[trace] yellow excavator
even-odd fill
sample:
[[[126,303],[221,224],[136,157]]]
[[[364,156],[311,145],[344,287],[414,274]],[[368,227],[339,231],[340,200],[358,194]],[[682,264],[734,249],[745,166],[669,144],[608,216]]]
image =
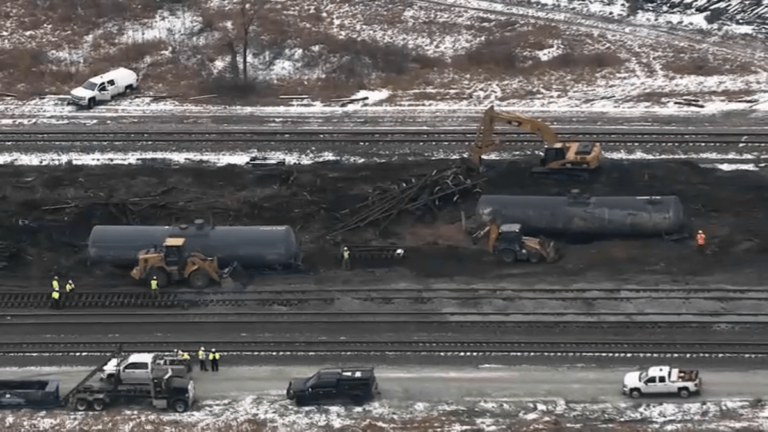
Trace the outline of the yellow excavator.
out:
[[[540,166],[533,169],[531,174],[537,177],[561,177],[569,179],[588,179],[591,172],[595,170],[600,166],[602,159],[602,149],[599,143],[585,142],[560,142],[556,133],[545,123],[513,113],[498,113],[492,105],[486,110],[479,128],[476,141],[470,148],[469,171],[475,173],[480,171],[482,164],[482,156],[497,150],[501,147],[502,143],[493,139],[495,123],[499,121],[536,134],[546,143],[543,156],[540,160]]]
[[[557,261],[560,257],[559,253],[554,242],[550,239],[522,236],[520,224],[499,224],[495,220],[491,220],[486,227],[472,235],[473,242],[488,233],[488,249],[501,263],[509,264],[521,261],[527,261],[536,264],[542,260],[549,263]]]
[[[143,250],[138,253],[138,265],[131,271],[131,275],[134,279],[145,282],[148,286],[152,278],[157,278],[159,288],[163,288],[172,283],[186,280],[192,288],[201,289],[206,288],[212,280],[220,283],[229,277],[233,270],[238,266],[237,261],[223,270],[219,269],[217,258],[210,258],[197,251],[187,253],[183,250],[187,238],[177,237],[167,237],[163,243],[163,247],[159,249],[155,248]]]

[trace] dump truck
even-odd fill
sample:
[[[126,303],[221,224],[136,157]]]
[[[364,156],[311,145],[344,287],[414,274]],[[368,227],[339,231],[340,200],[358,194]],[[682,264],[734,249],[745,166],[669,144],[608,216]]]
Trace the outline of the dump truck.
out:
[[[178,413],[186,412],[195,402],[195,387],[192,379],[181,376],[171,368],[161,366],[154,363],[149,363],[149,370],[147,374],[129,379],[120,368],[113,379],[100,381],[97,377],[114,358],[122,358],[119,349],[115,356],[94,369],[64,396],[60,395],[60,380],[0,380],[0,408],[66,408],[78,411],[101,411],[110,406],[125,402],[130,403],[149,401],[153,407],[160,409],[168,409]]]
[[[234,262],[224,270],[219,269],[218,259],[208,257],[198,251],[188,252],[185,247],[186,237],[167,237],[164,242],[162,248],[153,248],[140,251],[137,256],[137,265],[130,273],[133,278],[149,285],[150,281],[156,278],[159,289],[166,287],[171,283],[186,280],[192,288],[201,289],[208,287],[212,280],[220,283],[227,279],[237,266],[238,262]]]
[[[635,399],[645,395],[677,395],[683,398],[687,398],[692,394],[697,394],[701,393],[702,383],[698,370],[688,370],[670,367],[671,366],[653,366],[646,370],[627,373],[624,377],[623,386],[623,394],[628,395]]]

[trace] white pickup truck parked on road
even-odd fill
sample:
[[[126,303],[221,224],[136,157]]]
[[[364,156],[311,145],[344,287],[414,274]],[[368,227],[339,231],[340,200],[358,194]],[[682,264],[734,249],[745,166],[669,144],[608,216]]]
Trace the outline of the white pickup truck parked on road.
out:
[[[84,84],[70,92],[70,98],[69,103],[87,107],[89,109],[93,108],[97,102],[108,101],[112,100],[115,96],[123,94],[127,95],[138,87],[138,77],[136,73],[130,70],[123,68],[119,68],[89,79]]]
[[[700,393],[701,389],[701,380],[698,370],[684,370],[667,366],[653,366],[647,370],[627,373],[624,377],[623,388],[623,394],[631,396],[633,398],[638,398],[644,395],[671,395],[675,394],[683,398],[686,398],[695,393]]]
[[[161,354],[151,353],[137,353],[121,358],[112,358],[104,367],[101,376],[102,380],[110,381],[114,380],[124,384],[144,384],[151,383],[153,378],[157,378],[163,376],[170,370],[174,376],[185,378],[188,376],[189,368],[187,364],[180,359],[165,356]],[[153,377],[153,373],[159,374]]]

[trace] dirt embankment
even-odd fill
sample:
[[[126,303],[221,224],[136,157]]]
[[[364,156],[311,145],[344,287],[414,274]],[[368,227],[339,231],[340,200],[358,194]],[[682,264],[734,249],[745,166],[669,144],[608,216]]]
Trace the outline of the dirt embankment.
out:
[[[356,229],[329,240],[322,235],[350,218],[344,210],[362,204],[375,186],[387,186],[452,165],[452,161],[348,165],[319,164],[264,171],[234,166],[217,168],[197,167],[167,168],[143,167],[0,167],[3,178],[0,239],[3,244],[6,278],[46,279],[54,272],[78,277],[95,276],[86,265],[87,237],[96,224],[134,224],[163,225],[203,218],[220,225],[286,224],[294,227],[301,238],[308,270],[316,273],[336,270],[335,254],[340,243],[398,244],[411,247],[404,265],[416,274],[430,276],[509,277],[602,274],[612,277],[632,275],[699,275],[733,273],[736,280],[761,280],[768,243],[768,202],[764,198],[768,180],[759,172],[726,172],[703,168],[691,163],[627,163],[612,161],[596,181],[578,188],[593,195],[678,195],[695,227],[706,230],[713,248],[712,255],[697,255],[690,241],[666,242],[661,239],[598,242],[584,245],[565,245],[565,258],[557,264],[525,265],[500,272],[492,258],[466,238],[461,227],[461,210],[471,217],[475,204],[471,197],[436,214],[425,212],[400,214],[378,232],[376,224]],[[575,186],[531,179],[525,163],[511,162],[504,165],[481,186],[485,194],[561,195]]]

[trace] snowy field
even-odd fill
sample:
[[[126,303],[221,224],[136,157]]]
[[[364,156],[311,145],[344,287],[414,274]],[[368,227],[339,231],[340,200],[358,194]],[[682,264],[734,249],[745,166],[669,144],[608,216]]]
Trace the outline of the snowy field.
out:
[[[767,6],[734,1],[660,0],[630,15],[627,0],[537,0],[427,0],[408,2],[393,0],[374,2],[326,0],[309,4],[295,0],[282,0],[271,5],[276,9],[257,24],[263,39],[246,58],[252,76],[277,87],[280,94],[291,94],[292,89],[310,95],[309,107],[330,107],[332,98],[369,96],[368,101],[347,108],[354,109],[364,105],[383,107],[478,107],[496,103],[517,109],[637,110],[683,108],[674,104],[687,97],[704,106],[697,111],[760,109],[768,92],[768,49],[759,39],[768,20]],[[21,16],[25,3],[15,0],[5,6],[8,28],[1,31],[0,49],[38,50],[28,63],[10,57],[10,63],[36,64],[38,57],[48,59],[30,70],[43,75],[48,94],[62,94],[80,83],[94,64],[108,66],[118,60],[108,48],[116,43],[141,55],[128,57],[126,65],[142,74],[142,90],[153,94],[186,93],[188,97],[215,92],[196,80],[232,74],[232,55],[216,48],[233,35],[232,0],[204,0],[200,9],[172,5],[98,26],[85,35],[56,21],[27,30],[28,17]],[[340,83],[358,82],[357,86],[322,88],[322,80],[345,68],[352,55],[362,56],[352,62],[371,66],[338,78]],[[46,93],[43,88],[28,89],[10,69],[0,72],[0,90],[28,94]],[[483,59],[489,52],[503,59],[521,55],[518,63],[477,69],[473,58]],[[397,57],[400,48],[413,55],[402,70],[388,71],[391,61],[376,63],[378,58]],[[46,109],[38,104],[22,107],[0,100],[0,110],[44,114]],[[153,103],[153,109],[204,111],[209,107]],[[259,101],[264,105],[281,104],[276,97]],[[377,48],[348,41],[391,47],[377,54]],[[194,64],[195,70],[174,70],[174,66]],[[123,106],[124,111],[139,111],[147,107]],[[580,59],[596,57],[595,64],[582,64]],[[227,109],[215,108],[218,115]]]
[[[116,409],[103,413],[81,413],[21,411],[0,413],[0,424],[9,432],[37,430],[107,430],[117,432],[140,431],[204,431],[219,430],[291,432],[362,431],[517,431],[578,430],[583,427],[593,431],[681,431],[742,431],[747,429],[764,430],[768,427],[768,407],[760,400],[693,401],[686,403],[669,402],[611,403],[575,402],[558,399],[506,399],[480,398],[459,403],[449,402],[422,403],[387,401],[375,402],[360,408],[336,406],[298,408],[279,396],[249,396],[243,399],[203,401],[192,412],[184,414],[161,413],[138,409]]]

